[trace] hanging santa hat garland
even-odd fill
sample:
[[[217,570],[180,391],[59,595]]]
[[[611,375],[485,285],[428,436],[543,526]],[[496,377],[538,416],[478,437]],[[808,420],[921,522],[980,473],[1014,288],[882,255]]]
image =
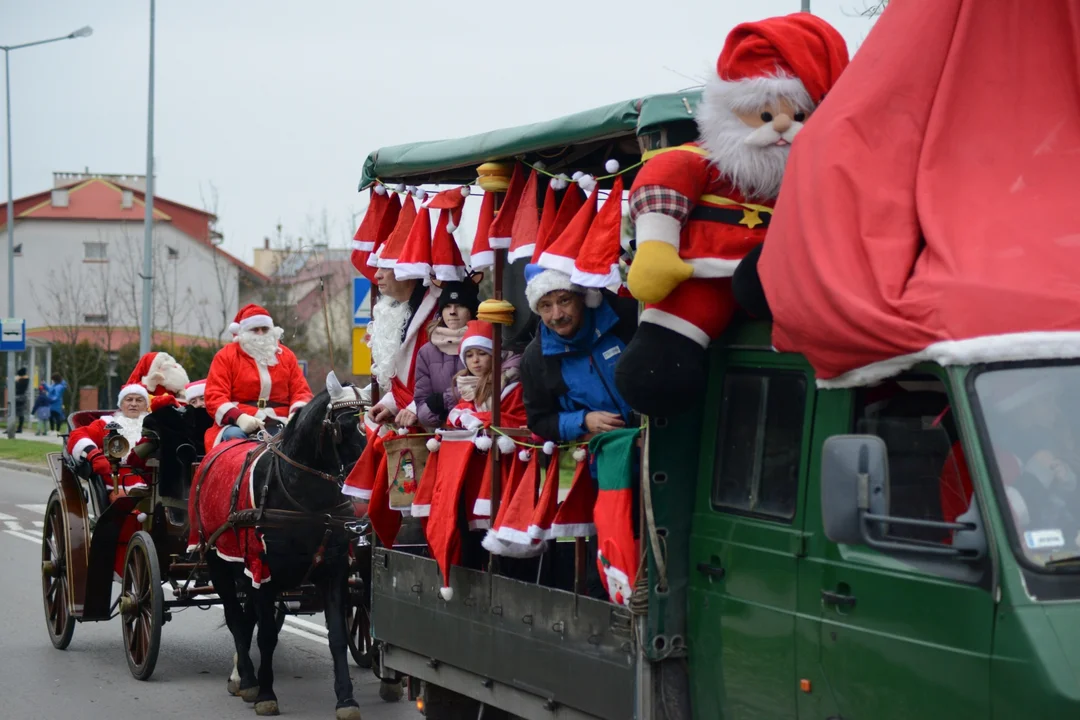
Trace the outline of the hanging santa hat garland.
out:
[[[386,239],[369,258],[368,264],[381,268],[393,269],[404,247],[417,216],[416,204],[411,197],[405,196],[393,230]]]
[[[621,237],[622,219],[623,185],[621,175],[615,179],[609,195],[590,226],[579,250],[574,256],[574,262],[571,274],[571,282],[584,287],[602,288],[620,285],[619,260],[622,250],[620,242]]]
[[[597,497],[597,485],[590,471],[585,447],[579,447],[573,451],[577,463],[570,490],[559,506],[555,516],[545,535],[546,538],[571,537],[591,537],[596,535],[596,528],[593,522],[593,515]]]
[[[362,221],[354,235],[350,260],[357,271],[363,274],[367,266],[367,258],[375,248],[375,242],[382,218],[390,206],[391,198],[382,185],[376,185],[371,190],[368,207]]]
[[[431,254],[431,262],[432,272],[436,280],[443,282],[462,281],[468,276],[468,271],[456,241],[451,233],[450,227],[453,222],[453,210],[443,209],[440,213],[432,241]]]
[[[499,209],[489,230],[489,244],[492,249],[507,249],[511,247],[513,229],[525,182],[522,171],[522,164],[515,161],[509,185]]]
[[[568,276],[573,272],[575,260],[581,249],[586,235],[596,215],[597,205],[597,190],[595,186],[588,198],[565,228],[548,247],[544,249],[539,258],[537,264],[546,269],[557,270]]]
[[[533,168],[522,191],[511,232],[511,241],[507,256],[508,261],[512,263],[523,258],[530,258],[534,250],[539,229],[539,209],[537,205],[537,170]]]
[[[431,274],[432,264],[431,256],[432,236],[430,217],[430,211],[425,207],[421,206],[411,227],[409,233],[393,266],[395,277],[400,281],[416,279],[427,281]]]
[[[494,252],[489,243],[489,232],[495,216],[495,193],[487,192],[483,195],[475,236],[470,255],[470,266],[473,271],[494,266]]]

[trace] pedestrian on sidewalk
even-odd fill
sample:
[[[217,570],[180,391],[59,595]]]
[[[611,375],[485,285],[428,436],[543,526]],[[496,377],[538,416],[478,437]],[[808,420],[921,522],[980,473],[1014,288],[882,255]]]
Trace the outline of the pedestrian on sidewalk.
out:
[[[25,417],[28,413],[29,407],[29,388],[30,380],[25,367],[17,370],[15,389],[15,405],[17,420],[17,433],[22,433],[23,431]]]
[[[50,424],[51,414],[51,402],[46,385],[43,383],[39,386],[37,395],[32,409],[32,413],[36,421],[35,435],[41,436],[46,434]]]
[[[68,386],[59,373],[53,373],[52,378],[52,384],[48,386],[47,390],[50,401],[50,428],[58,433],[66,423],[66,417],[64,413],[64,394]]]

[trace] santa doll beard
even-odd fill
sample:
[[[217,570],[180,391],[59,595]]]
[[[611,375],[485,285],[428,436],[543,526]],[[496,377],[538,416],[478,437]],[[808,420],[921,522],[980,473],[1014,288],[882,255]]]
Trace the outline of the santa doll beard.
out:
[[[184,390],[189,380],[184,368],[178,364],[165,366],[161,371],[164,377],[163,386],[174,394]]]
[[[388,390],[396,371],[395,366],[396,354],[402,342],[402,335],[410,319],[412,312],[409,305],[395,300],[388,296],[382,296],[373,310],[373,319],[369,329],[370,346],[372,357],[372,374],[377,380],[382,389]]]
[[[725,178],[729,180],[747,199],[775,199],[779,192],[791,145],[778,146],[774,143],[782,137],[794,136],[794,132],[790,131],[782,136],[771,129],[751,128],[728,109],[714,108],[707,118],[699,117],[701,143],[708,152],[711,160]]]
[[[280,328],[274,328],[269,332],[262,334],[257,334],[253,331],[243,331],[237,336],[237,340],[242,350],[254,359],[257,363],[269,366],[277,365],[278,361],[277,354],[279,350],[279,342],[282,332]]]

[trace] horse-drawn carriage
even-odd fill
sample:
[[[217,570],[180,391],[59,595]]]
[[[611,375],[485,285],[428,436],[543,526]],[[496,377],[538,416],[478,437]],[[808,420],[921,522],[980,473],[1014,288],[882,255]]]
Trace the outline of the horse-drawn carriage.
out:
[[[364,435],[356,416],[363,411],[358,392],[330,377],[328,387],[274,438],[229,442],[203,457],[197,433],[188,432],[183,416],[193,408],[165,407],[144,417],[143,439],[132,449],[117,425],[109,425],[102,449],[114,469],[111,479],[94,474],[89,464],[64,453],[50,453],[48,460],[56,487],[49,497],[43,529],[41,574],[46,624],[53,647],[64,649],[70,644],[76,622],[104,621],[120,616],[127,662],[133,677],[144,681],[152,675],[158,657],[162,629],[177,608],[222,606],[237,643],[238,664],[229,683],[229,690],[276,713],[276,699],[261,698],[258,681],[247,652],[257,618],[263,667],[268,664],[263,625],[273,624],[273,644],[287,614],[325,613],[337,675],[340,635],[347,635],[347,645],[359,667],[371,667],[367,582],[370,572],[370,549],[364,536],[366,531],[339,486],[363,449]],[[275,582],[261,590],[243,575],[245,564],[214,549],[220,535],[256,532],[262,557],[275,568]],[[121,464],[132,451],[143,461],[124,471],[141,475],[147,490],[127,493],[119,481]],[[232,504],[218,513],[226,521],[204,528],[205,502],[223,494]],[[108,410],[75,412],[68,421],[73,431],[109,414]],[[224,459],[230,454],[244,457],[239,475]],[[351,683],[344,698],[339,691],[339,718],[351,699]],[[251,502],[244,504],[247,486],[252,487]]]

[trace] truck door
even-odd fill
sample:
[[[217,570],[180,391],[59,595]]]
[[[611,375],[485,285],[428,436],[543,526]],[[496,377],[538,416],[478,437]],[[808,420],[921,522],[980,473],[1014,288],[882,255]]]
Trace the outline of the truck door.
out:
[[[805,697],[799,708],[818,707],[820,714],[801,713],[805,717],[834,717],[846,720],[921,720],[989,717],[989,686],[994,607],[990,591],[990,560],[974,564],[957,559],[910,554],[888,554],[863,546],[836,545],[823,536],[819,487],[807,513],[808,556],[801,567],[803,617],[819,616],[820,668],[811,688],[815,697]],[[822,391],[814,433],[863,433],[881,436],[887,446],[890,481],[890,516],[942,521],[942,491],[950,491],[959,472],[957,460],[962,454],[944,383],[932,375],[919,375],[857,391]],[[948,540],[948,531],[893,525],[889,534],[891,538],[939,542]],[[851,411],[843,427],[836,427],[836,411],[830,419],[822,416],[833,402],[842,392]],[[819,448],[825,437],[814,438]]]
[[[803,508],[810,433],[805,430],[813,414],[814,388],[812,377],[804,370],[778,365],[764,368],[756,362],[754,367],[727,366],[722,377],[712,379],[704,422],[703,453],[691,535],[688,630],[693,713],[700,720],[730,719],[789,718],[796,717],[795,628],[797,564],[803,551]]]

